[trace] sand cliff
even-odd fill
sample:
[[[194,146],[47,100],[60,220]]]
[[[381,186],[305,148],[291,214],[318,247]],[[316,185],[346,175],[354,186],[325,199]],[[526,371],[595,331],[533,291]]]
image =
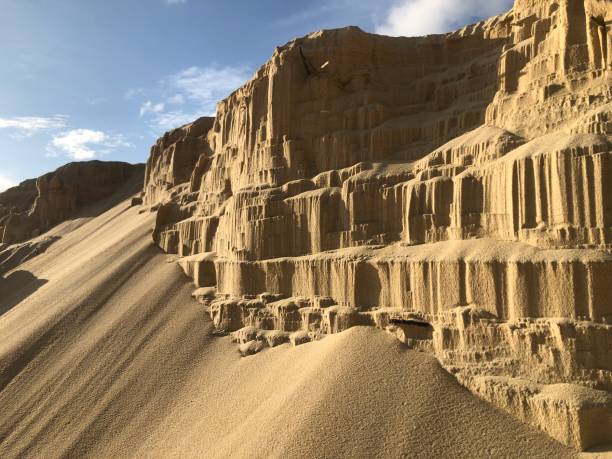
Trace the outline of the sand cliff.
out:
[[[295,348],[287,343],[249,358],[241,358],[230,338],[214,336],[215,325],[191,295],[193,289],[174,260],[152,244],[150,236],[155,216],[130,205],[129,199],[101,213],[58,225],[47,234],[60,237],[47,251],[25,262],[0,280],[0,458],[215,457],[278,458],[321,457],[458,457],[575,457],[577,453],[470,394],[429,355],[413,351],[383,331],[361,327]]]
[[[304,457],[340,457],[575,457],[579,451],[612,443],[612,36],[598,21],[611,16],[612,8],[605,0],[516,0],[512,11],[451,33],[417,38],[393,38],[369,34],[355,27],[316,32],[278,48],[252,79],[218,104],[216,116],[202,118],[165,134],[151,149],[141,192],[138,167],[115,164],[74,165],[0,195],[0,457]],[[185,283],[180,269],[192,279],[196,288]]]
[[[0,246],[18,243],[36,237],[73,216],[78,210],[110,196],[132,178],[142,172],[142,165],[114,162],[89,161],[70,163],[36,179],[28,180],[0,194]]]
[[[385,328],[410,345],[430,352],[469,389],[567,444],[581,449],[612,441],[612,184],[612,80],[611,35],[594,20],[612,14],[609,1],[516,1],[511,12],[448,34],[416,38],[392,38],[368,34],[355,27],[317,32],[279,47],[249,82],[218,104],[216,118],[205,118],[168,133],[155,144],[148,160],[143,202],[158,211],[153,239],[164,251],[182,256],[181,265],[199,288],[195,295],[208,306],[217,329],[233,333],[246,354],[287,341],[299,343],[362,324]]]

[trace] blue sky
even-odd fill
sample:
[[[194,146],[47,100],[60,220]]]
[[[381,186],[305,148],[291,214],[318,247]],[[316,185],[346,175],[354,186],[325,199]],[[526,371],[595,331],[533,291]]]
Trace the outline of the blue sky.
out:
[[[27,178],[35,177],[73,160],[98,159],[144,162],[155,139],[164,132],[206,114],[213,114],[215,103],[244,82],[270,57],[275,47],[314,30],[357,24],[366,31],[395,35],[417,35],[447,31],[509,9],[513,0],[327,0],[294,1],[266,0],[0,0],[0,57],[0,190]]]

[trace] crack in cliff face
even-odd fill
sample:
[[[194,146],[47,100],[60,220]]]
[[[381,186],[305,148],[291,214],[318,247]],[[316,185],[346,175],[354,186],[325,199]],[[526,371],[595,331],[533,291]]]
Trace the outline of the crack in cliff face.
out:
[[[610,18],[610,3],[600,0],[571,1],[517,0],[511,12],[448,34],[417,38],[393,38],[367,34],[355,27],[314,33],[281,46],[247,83],[218,104],[216,118],[204,118],[165,134],[153,147],[147,164],[143,204],[158,211],[154,240],[165,251],[181,255],[180,264],[199,289],[193,294],[207,306],[218,330],[232,334],[245,356],[285,342],[299,344],[361,324],[384,328],[412,347],[430,352],[468,388],[565,443],[581,448],[612,440],[612,343],[612,182],[612,70],[610,37],[593,18]]]

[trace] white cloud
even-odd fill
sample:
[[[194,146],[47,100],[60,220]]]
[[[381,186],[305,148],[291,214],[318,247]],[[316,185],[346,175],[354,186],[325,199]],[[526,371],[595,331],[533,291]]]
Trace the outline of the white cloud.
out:
[[[251,77],[251,70],[246,66],[226,66],[222,67],[213,65],[208,67],[191,67],[162,79],[159,86],[159,96],[164,102],[145,101],[140,108],[140,117],[148,117],[149,124],[155,131],[168,130],[190,122],[202,116],[214,116],[217,102],[226,97],[233,91],[245,83]],[[170,105],[175,107],[169,109]]]
[[[168,97],[166,101],[167,101],[168,104],[177,105],[181,105],[185,103],[185,99],[183,95],[181,94],[175,94],[175,95]]]
[[[187,0],[166,0],[166,3],[169,4],[182,4],[187,2]]]
[[[480,18],[493,16],[504,12],[512,7],[513,0],[402,0],[389,10],[383,23],[378,26],[376,32],[381,34],[392,35],[418,36],[436,33],[445,33],[462,26],[476,21]]]
[[[152,113],[154,114],[163,112],[165,105],[162,103],[153,104],[150,100],[141,105],[140,111],[140,115],[141,117],[148,113]]]
[[[153,128],[167,131],[192,122],[203,115],[196,112],[185,112],[178,110],[180,111],[173,111],[157,114],[153,122]]]
[[[17,185],[17,183],[8,177],[1,175],[0,176],[0,192],[4,191],[7,189]]]
[[[131,88],[127,90],[125,94],[125,98],[128,100],[133,100],[141,96],[146,92],[144,88]]]
[[[39,117],[33,116],[6,118],[0,118],[0,129],[6,129],[10,131],[12,136],[18,139],[28,137],[40,132],[63,128],[66,127],[67,117],[63,115],[57,115],[49,117]]]
[[[97,106],[106,103],[107,99],[102,97],[92,97],[94,98],[89,98],[87,99],[87,103],[92,106]]]
[[[127,142],[123,136],[106,133],[102,131],[98,131],[87,129],[75,129],[55,135],[48,146],[48,156],[57,156],[61,152],[66,153],[71,159],[80,160],[92,159],[101,154],[108,153],[113,150],[120,147],[130,147],[131,145]]]
[[[212,66],[203,68],[195,66],[181,71],[165,79],[164,82],[169,91],[174,93],[171,97],[181,96],[185,99],[198,103],[209,114],[214,114],[217,102],[242,85],[251,77],[249,67],[244,66],[230,67],[231,66],[220,67]]]

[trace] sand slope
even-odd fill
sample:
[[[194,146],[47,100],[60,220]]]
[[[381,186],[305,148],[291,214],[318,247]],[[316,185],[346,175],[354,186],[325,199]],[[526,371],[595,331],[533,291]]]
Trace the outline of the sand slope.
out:
[[[358,328],[295,348],[285,345],[242,360],[228,338],[212,337],[209,318],[189,296],[192,289],[172,259],[152,246],[150,234],[153,218],[124,203],[81,225],[62,225],[54,231],[62,237],[43,254],[16,268],[24,275],[8,289],[4,279],[0,288],[0,457],[402,457],[569,457],[575,453],[469,394],[429,356],[405,349],[388,335],[373,329]]]

